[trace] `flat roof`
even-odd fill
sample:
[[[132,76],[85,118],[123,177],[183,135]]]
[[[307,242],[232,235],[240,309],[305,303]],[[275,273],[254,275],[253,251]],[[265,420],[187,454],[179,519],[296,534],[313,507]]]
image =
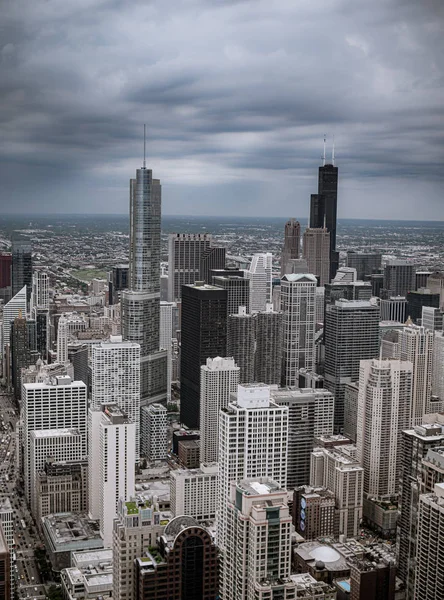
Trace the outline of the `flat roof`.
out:
[[[35,430],[31,431],[31,436],[38,438],[63,437],[68,437],[81,436],[80,432],[76,429],[54,429],[50,430]]]

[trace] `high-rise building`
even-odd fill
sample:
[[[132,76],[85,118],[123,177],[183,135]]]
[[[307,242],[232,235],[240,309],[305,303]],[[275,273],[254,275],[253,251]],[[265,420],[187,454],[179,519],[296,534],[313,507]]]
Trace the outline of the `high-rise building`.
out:
[[[89,364],[89,351],[88,344],[79,342],[75,342],[68,345],[68,360],[72,365],[74,373],[74,380],[79,381],[83,381],[88,387],[89,390],[91,386],[91,378]]]
[[[385,297],[400,296],[407,297],[407,293],[416,289],[415,275],[415,271],[413,263],[400,259],[395,259],[387,262],[384,268],[384,275],[383,290],[380,291]]]
[[[433,351],[432,374],[432,394],[440,400],[438,401],[444,401],[444,335],[442,331],[436,331],[434,336]]]
[[[91,518],[100,520],[100,532],[105,547],[111,547],[112,543],[113,520],[116,518],[119,499],[129,500],[135,493],[136,426],[116,404],[110,404],[95,408],[90,408],[88,416],[89,502],[89,510]]]
[[[87,456],[87,387],[83,382],[73,381],[67,376],[58,376],[41,383],[23,383],[22,388],[23,453],[25,493],[29,502],[33,505],[35,491],[31,484],[31,431],[62,429],[73,429],[79,431],[82,441],[82,456]]]
[[[414,584],[416,572],[416,565],[417,525],[419,494],[433,491],[433,487],[428,487],[423,475],[423,461],[426,457],[429,450],[444,445],[444,433],[441,425],[420,425],[403,431],[401,446],[402,453],[400,477],[399,507],[399,517],[397,523],[397,537],[396,544],[397,550],[398,576],[404,583],[408,593],[406,597],[413,597]]]
[[[12,295],[13,297],[21,291],[24,286],[26,286],[26,298],[28,303],[30,302],[32,287],[32,248],[31,241],[23,236],[18,235],[12,239]]]
[[[209,532],[194,519],[188,516],[180,516],[171,520],[166,526],[159,540],[158,550],[151,548],[145,551],[135,562],[135,597],[139,600],[207,600],[212,600],[219,597],[218,576],[218,550]]]
[[[200,257],[199,274],[199,280],[212,285],[212,280],[211,271],[216,270],[220,270],[225,268],[226,254],[226,248],[224,247],[208,246],[202,253]]]
[[[0,499],[0,529],[3,533],[5,542],[10,554],[9,567],[9,573],[8,570],[8,562],[6,558],[4,560],[4,564],[5,600],[14,598],[15,584],[15,575],[13,571],[14,565],[14,561],[10,559],[14,546],[14,534],[13,527],[15,512],[8,497],[4,497]]]
[[[288,434],[287,457],[287,485],[289,489],[308,484],[310,479],[310,459],[313,446],[315,423],[315,394],[313,390],[286,389],[272,390],[271,399],[279,406],[288,406]]]
[[[122,292],[122,339],[140,344],[140,384],[142,405],[166,399],[167,352],[159,349],[160,302],[161,202],[161,188],[160,181],[152,178],[152,170],[145,168],[145,161],[143,167],[136,170],[136,178],[130,180],[130,238],[129,261],[129,289]]]
[[[363,513],[363,488],[364,470],[351,452],[347,451],[348,446],[334,446],[332,447],[316,447],[313,451],[311,456],[310,485],[314,487],[323,487],[328,489],[334,494],[337,516],[338,534],[343,534],[347,537],[357,537]]]
[[[271,385],[280,385],[281,381],[282,367],[283,314],[281,311],[274,311],[272,303],[267,305],[266,310],[254,314],[256,342],[254,368],[255,368],[254,377],[254,381]]]
[[[240,370],[239,375],[239,383],[250,383],[254,382],[256,337],[255,327],[256,321],[253,315],[247,314],[245,306],[240,306],[236,314],[229,314],[227,322],[227,355],[233,357]]]
[[[355,268],[357,272],[357,276],[358,280],[364,280],[365,277],[378,272],[381,268],[382,254],[378,252],[359,252],[348,250],[346,258],[346,266],[349,267]]]
[[[171,510],[174,516],[186,515],[195,518],[199,523],[211,521],[214,521],[216,515],[218,480],[218,467],[217,463],[202,463],[199,469],[175,469],[170,472],[170,492]]]
[[[402,431],[410,426],[410,407],[412,395],[412,364],[407,361],[374,359],[361,361],[359,384],[357,430],[357,457],[364,469],[364,495],[378,501],[390,500],[397,496],[402,459],[401,442]]]
[[[295,599],[296,585],[290,578],[291,556],[291,536],[292,520],[288,506],[287,492],[277,482],[265,477],[232,482],[229,497],[227,501],[227,526],[226,552],[221,575],[220,598],[224,600],[240,600],[276,598],[286,600]]]
[[[88,323],[84,314],[80,314],[76,312],[66,313],[61,315],[58,321],[57,332],[57,362],[62,363],[66,363],[68,359],[68,345],[71,334],[80,331],[87,329]]]
[[[212,238],[211,234],[203,233],[192,234],[178,233],[171,233],[168,238],[168,267],[169,287],[168,300],[173,303],[182,297],[182,285],[191,285],[198,281],[200,276],[201,257],[204,253],[211,245]]]
[[[3,530],[3,528],[0,524],[0,597],[4,600],[11,600],[11,570],[12,564],[11,555],[12,553],[8,545]]]
[[[115,266],[109,274],[109,305],[117,304],[120,300],[120,296],[119,292],[129,288],[129,265],[125,264],[121,264]]]
[[[10,341],[12,382],[15,397],[19,399],[21,395],[21,369],[26,368],[35,363],[36,358],[35,352],[31,352],[30,335],[30,323],[26,320],[25,316],[20,314],[15,318],[12,324],[12,335]]]
[[[163,405],[156,403],[141,408],[141,453],[150,461],[166,460],[168,451],[167,442],[168,427],[167,410]]]
[[[160,348],[167,351],[167,401],[171,400],[172,370],[172,357],[173,349],[172,345],[173,329],[173,312],[177,305],[174,303],[160,301]]]
[[[206,463],[218,462],[219,417],[220,410],[227,407],[232,393],[237,392],[240,369],[233,358],[225,358],[218,357],[207,359],[206,364],[201,367],[200,406],[200,463]]]
[[[264,311],[266,308],[266,304],[272,302],[272,253],[258,253],[253,255],[249,270],[245,272],[245,276],[250,280],[250,312]]]
[[[212,276],[213,285],[220,287],[227,290],[227,302],[228,304],[227,309],[228,315],[237,314],[239,307],[242,306],[246,308],[246,312],[250,313],[250,280],[246,278],[237,276]]]
[[[42,270],[34,270],[32,277],[32,282],[31,305],[32,308],[37,308],[49,309],[49,278],[48,273]]]
[[[416,564],[416,575],[413,600],[434,600],[444,597],[444,508],[444,483],[435,484],[434,492],[419,496],[417,541]]]
[[[11,286],[11,281],[12,259],[12,255],[7,253],[0,253],[0,289],[6,288]]]
[[[227,332],[227,291],[218,287],[206,284],[200,285],[184,285],[182,293],[181,358],[180,380],[181,384],[181,398],[180,417],[181,421],[190,428],[195,429],[199,427],[200,407],[200,386],[201,366],[206,364],[207,358],[214,358],[220,356],[226,356]]]
[[[422,288],[418,290],[407,293],[407,316],[411,318],[415,323],[424,324],[420,321],[422,317],[422,311],[424,307],[430,307],[439,309],[440,301],[440,294],[432,294],[427,288]]]
[[[300,223],[292,217],[286,222],[284,232],[284,244],[281,257],[281,277],[287,273],[292,272],[288,270],[288,261],[292,259],[298,259],[300,254],[300,238],[301,232]]]
[[[443,331],[443,312],[439,308],[435,308],[427,306],[422,306],[421,324],[424,328],[432,331],[441,332]]]
[[[332,164],[326,164],[324,152],[324,162],[323,166],[319,167],[318,188],[318,194],[311,194],[309,228],[321,228],[325,227],[330,234],[330,279],[334,279],[339,263],[339,257],[336,248],[337,208],[338,169],[334,164],[334,157],[332,157]]]
[[[380,317],[381,321],[395,321],[399,323],[405,323],[407,316],[407,299],[402,296],[397,297],[391,297],[384,299],[380,299]]]
[[[314,370],[315,358],[315,317],[316,289],[317,281],[315,276],[311,274],[288,274],[281,279],[281,307],[283,314],[283,341],[282,364],[282,385],[286,387],[296,386],[298,382],[298,369],[303,368]]]
[[[219,481],[218,504],[218,541],[223,553],[225,546],[225,535],[227,523],[225,511],[231,482],[253,477],[270,477],[286,488],[288,441],[288,407],[278,405],[270,399],[270,387],[262,384],[251,385],[239,385],[237,394],[233,394],[230,402],[226,408],[220,411],[219,420]]]
[[[326,305],[325,324],[325,387],[332,392],[335,398],[335,431],[339,432],[344,426],[344,404],[345,384],[359,380],[359,361],[377,357],[379,353],[379,307],[369,301],[354,301],[338,300],[332,305]]]
[[[333,492],[323,487],[315,488],[307,485],[296,488],[293,495],[293,508],[292,513],[293,523],[297,532],[304,537],[306,541],[314,540],[320,537],[330,537],[334,538],[337,534],[335,499]]]
[[[123,342],[121,336],[111,336],[110,341],[97,344],[92,347],[91,356],[92,379],[91,394],[91,408],[98,409],[104,404],[117,404],[136,426],[136,457],[139,457],[140,439],[140,348],[139,344],[127,341]]]
[[[330,281],[330,234],[326,228],[307,228],[304,233],[303,240],[303,254],[308,266],[308,272],[314,274],[317,278],[320,286],[323,286]]]
[[[26,296],[27,298],[26,285],[4,306],[3,313],[3,332],[2,338],[3,342],[2,355],[7,345],[10,345],[10,341],[12,328],[12,324],[19,315],[26,316],[27,304]]]

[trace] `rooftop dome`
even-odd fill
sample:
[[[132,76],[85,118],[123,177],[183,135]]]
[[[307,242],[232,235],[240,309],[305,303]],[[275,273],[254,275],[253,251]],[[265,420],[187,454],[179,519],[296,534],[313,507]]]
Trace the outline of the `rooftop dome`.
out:
[[[192,517],[183,515],[184,516],[179,516],[172,519],[165,528],[164,533],[167,536],[171,536],[175,537],[184,529],[190,527],[194,527],[199,526],[198,522]]]
[[[341,555],[334,549],[328,546],[320,546],[310,551],[310,556],[317,561],[320,561],[324,563],[330,563],[335,562],[341,558]]]

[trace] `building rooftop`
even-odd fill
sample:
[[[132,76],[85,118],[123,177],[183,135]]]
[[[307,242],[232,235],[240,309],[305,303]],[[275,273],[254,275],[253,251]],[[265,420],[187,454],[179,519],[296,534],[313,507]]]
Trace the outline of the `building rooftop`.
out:
[[[73,565],[79,567],[79,568],[86,567],[89,565],[100,564],[112,564],[113,556],[113,552],[111,548],[110,549],[105,549],[90,550],[73,552],[72,553],[71,559]]]
[[[31,432],[31,436],[38,438],[65,437],[69,437],[80,436],[80,432],[76,429],[54,429],[50,430],[34,430]]]
[[[275,481],[267,477],[256,479],[246,479],[241,481],[237,484],[237,488],[246,495],[251,495],[251,496],[272,494],[283,490],[282,489],[281,486]]]
[[[43,526],[46,538],[51,545],[54,551],[66,551],[70,549],[81,549],[84,542],[93,542],[93,547],[98,548],[103,547],[103,543],[100,533],[99,521],[90,519],[87,514],[63,513],[49,515],[43,518]]]

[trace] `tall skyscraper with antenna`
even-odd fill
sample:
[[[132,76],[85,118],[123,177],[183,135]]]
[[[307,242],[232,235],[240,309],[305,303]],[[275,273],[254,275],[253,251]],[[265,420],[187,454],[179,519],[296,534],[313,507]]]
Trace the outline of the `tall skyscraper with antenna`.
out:
[[[326,153],[326,139],[324,136],[324,142],[323,165],[319,167],[318,184],[318,194],[311,194],[310,211],[310,228],[326,228],[330,235],[330,279],[333,279],[338,268],[339,260],[339,254],[336,250],[337,207],[338,169],[335,165],[335,149],[333,144],[331,163],[327,162]]]
[[[146,138],[144,125],[144,156],[142,168],[136,170],[136,178],[130,180],[130,241],[129,264],[129,289],[122,294],[122,331],[124,339],[140,344],[141,363],[140,367],[141,405],[166,400],[167,362],[167,351],[159,349],[160,311],[160,256],[161,234],[161,187],[159,179],[153,179],[152,170],[146,168]]]

